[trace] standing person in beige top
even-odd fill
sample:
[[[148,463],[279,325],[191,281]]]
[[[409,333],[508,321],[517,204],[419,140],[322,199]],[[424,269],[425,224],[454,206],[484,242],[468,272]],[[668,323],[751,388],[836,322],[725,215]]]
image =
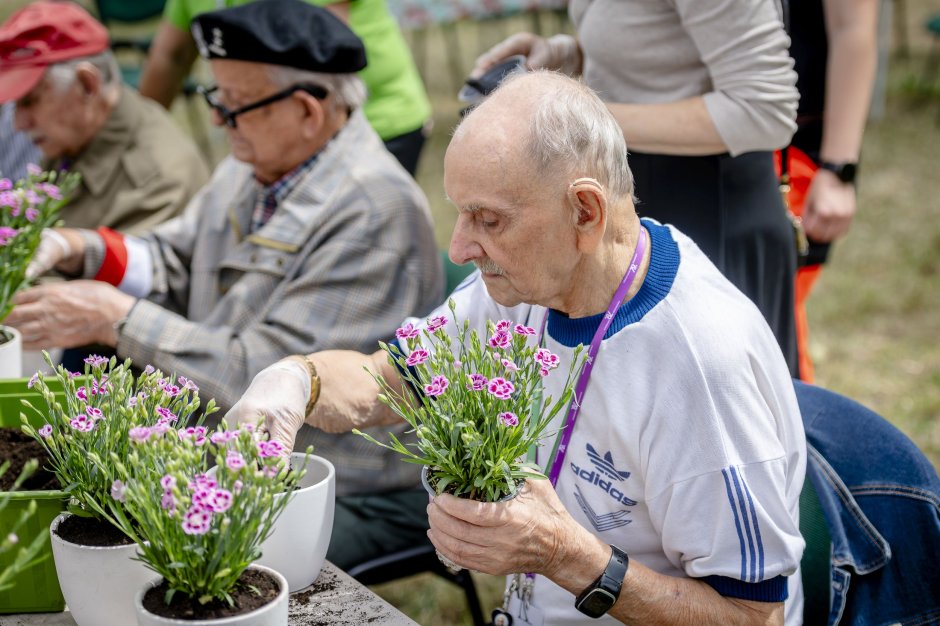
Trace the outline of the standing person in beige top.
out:
[[[787,144],[796,127],[794,121],[798,97],[795,74],[779,9],[774,0],[571,0],[569,12],[578,36],[559,35],[546,39],[527,33],[514,35],[479,58],[473,73],[476,77],[502,59],[515,54],[526,55],[528,68],[548,68],[583,77],[584,82],[599,93],[617,120],[626,139],[640,203],[637,208],[640,215],[673,224],[692,238],[722,273],[758,306],[777,338],[794,376],[798,372],[792,295],[796,256],[793,234],[780,197],[771,152]]]
[[[160,107],[122,85],[120,71],[108,46],[107,30],[82,9],[71,3],[38,1],[13,14],[0,28],[0,102],[15,101],[14,127],[27,133],[43,153],[45,168],[78,171],[82,176],[81,189],[61,214],[68,226],[87,228],[105,226],[139,235],[181,212],[189,200],[208,180],[208,169],[194,145]]]

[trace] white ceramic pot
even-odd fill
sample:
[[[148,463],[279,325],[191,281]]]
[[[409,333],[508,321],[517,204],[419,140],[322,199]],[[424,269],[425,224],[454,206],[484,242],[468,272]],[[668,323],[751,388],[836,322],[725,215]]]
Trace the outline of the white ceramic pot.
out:
[[[0,379],[15,378],[20,378],[22,374],[22,341],[20,333],[14,328],[0,325],[0,359]],[[5,340],[5,333],[9,334],[13,339]]]
[[[57,574],[65,601],[77,626],[124,626],[135,623],[134,597],[141,587],[153,577],[153,573],[140,561],[132,560],[137,554],[137,544],[112,547],[85,546],[69,542],[61,538],[56,531],[60,523],[71,514],[63,513],[54,519],[51,525],[51,545]]]
[[[149,612],[143,605],[143,596],[152,588],[158,585],[163,581],[162,577],[153,578],[142,586],[134,597],[134,606],[138,626],[167,626],[176,625],[199,626],[286,626],[288,622],[288,607],[289,601],[287,581],[281,574],[274,570],[256,563],[251,565],[249,569],[259,570],[269,574],[277,579],[280,589],[279,593],[275,599],[261,607],[248,613],[228,617],[204,620],[186,620],[162,617]]]
[[[290,496],[291,500],[275,523],[272,533],[261,546],[262,554],[257,563],[272,568],[284,575],[288,582],[290,593],[306,587],[315,581],[323,565],[331,537],[335,503],[335,468],[328,460],[317,456],[309,456],[306,468],[306,472],[297,488]],[[303,463],[304,453],[292,453],[291,464],[295,469]]]

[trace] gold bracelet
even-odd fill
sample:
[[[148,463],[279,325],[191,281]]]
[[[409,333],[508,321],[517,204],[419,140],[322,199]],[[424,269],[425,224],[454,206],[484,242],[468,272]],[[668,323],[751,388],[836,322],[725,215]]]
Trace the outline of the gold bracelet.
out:
[[[321,389],[321,381],[315,365],[307,355],[300,355],[308,371],[310,378],[310,393],[305,411],[305,417],[310,415],[319,398]]]

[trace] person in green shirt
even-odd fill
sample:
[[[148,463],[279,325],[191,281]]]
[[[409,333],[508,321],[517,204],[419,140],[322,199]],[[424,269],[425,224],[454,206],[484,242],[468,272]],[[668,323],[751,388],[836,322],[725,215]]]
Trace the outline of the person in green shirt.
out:
[[[415,174],[419,155],[425,140],[425,126],[431,115],[430,103],[406,43],[384,0],[306,0],[313,4],[325,7],[345,21],[365,45],[368,65],[359,73],[369,92],[364,108],[365,116],[384,142],[387,148],[411,174]],[[168,0],[140,81],[140,92],[168,108],[179,91],[198,54],[196,46],[189,29],[193,18],[203,12],[244,4],[252,0]]]

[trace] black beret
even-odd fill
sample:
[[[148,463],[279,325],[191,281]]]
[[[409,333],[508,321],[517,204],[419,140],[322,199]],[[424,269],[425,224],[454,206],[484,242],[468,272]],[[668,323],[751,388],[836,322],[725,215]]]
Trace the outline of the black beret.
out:
[[[342,21],[325,9],[311,5],[301,0],[258,0],[241,6],[204,13],[194,17],[192,31],[201,55],[207,59],[230,59],[293,67],[309,71],[327,73],[354,73],[366,67],[365,50],[361,41]]]

